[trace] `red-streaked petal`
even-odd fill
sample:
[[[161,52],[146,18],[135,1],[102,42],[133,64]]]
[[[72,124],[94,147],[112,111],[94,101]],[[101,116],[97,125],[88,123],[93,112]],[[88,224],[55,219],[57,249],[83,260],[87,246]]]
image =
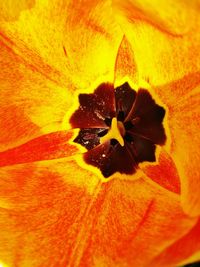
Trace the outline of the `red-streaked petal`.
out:
[[[191,263],[193,262],[187,260],[191,258],[195,253],[199,254],[199,256],[199,257],[197,257],[196,261],[200,260],[200,255],[199,250],[200,252],[200,236],[199,238],[200,230],[200,220],[198,220],[197,224],[185,235],[170,246],[165,249],[162,253],[151,262],[150,266],[160,266],[164,267],[175,266],[181,266],[184,264]]]
[[[69,157],[76,153],[78,153],[78,149],[74,146],[69,144],[69,140],[73,135],[73,131],[61,131],[47,134],[36,138],[26,143],[8,150],[0,152],[0,167],[12,165],[37,161],[55,159],[65,157]]]
[[[162,149],[158,159],[158,164],[154,165],[146,165],[141,169],[144,171],[148,178],[146,179],[150,179],[157,183],[161,186],[175,193],[180,194],[180,178],[178,174],[176,166],[172,158],[166,151],[163,150]]]
[[[171,194],[147,185],[142,179],[132,182],[116,180],[105,184],[92,210],[83,234],[81,238],[87,237],[82,255],[77,251],[72,264],[82,266],[127,266],[145,266],[157,255],[172,243],[187,233],[193,227],[197,220],[187,217],[182,210],[179,201]]]
[[[1,85],[0,96],[0,149],[1,151],[24,143],[35,137],[41,135],[43,131],[46,133],[60,130],[63,118],[66,112],[72,104],[72,97],[70,92],[66,90],[66,87],[61,87],[57,81],[57,74],[50,66],[43,61],[41,57],[30,51],[29,57],[25,58],[17,54],[16,45],[4,36],[0,36],[0,66],[0,81]]]
[[[151,260],[172,243],[187,233],[196,223],[196,219],[187,217],[182,211],[180,204],[175,195],[167,191],[152,187],[141,179],[134,182],[121,181],[117,179],[98,186],[98,178],[78,166],[74,161],[55,160],[30,164],[26,164],[1,168],[0,192],[1,198],[1,216],[0,255],[3,262],[9,266],[22,265],[33,267],[38,266],[46,267],[51,266],[89,266],[94,265],[99,266],[104,261],[109,266],[125,263],[128,266],[143,266]]]
[[[182,202],[184,211],[194,216],[200,214],[200,168],[199,170],[200,153],[199,149],[200,145],[200,119],[199,114],[200,110],[199,106],[200,100],[200,87],[198,87],[190,93],[188,96],[179,100],[174,108],[171,112],[169,118],[169,127],[171,132],[172,140],[172,158],[173,158],[180,176],[181,182]]]
[[[79,167],[74,161],[58,160],[47,161],[30,164],[24,164],[6,167],[0,169],[0,232],[0,258],[2,262],[9,266],[23,266],[36,267],[40,266],[44,267],[55,266],[65,267],[68,263],[78,247],[80,246],[78,237],[83,228],[85,217],[87,217],[95,195],[98,179],[93,175]]]

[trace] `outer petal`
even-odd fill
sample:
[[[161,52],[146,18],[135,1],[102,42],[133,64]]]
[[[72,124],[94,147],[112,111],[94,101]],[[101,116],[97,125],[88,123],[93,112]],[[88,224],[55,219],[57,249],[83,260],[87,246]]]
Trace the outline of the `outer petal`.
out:
[[[186,32],[195,22],[193,18],[195,11],[198,7],[198,0],[194,0],[189,2],[180,0],[172,1],[174,0],[165,1],[161,0],[128,0],[122,1],[118,0],[114,0],[114,6],[119,13],[120,14],[126,15],[130,22],[134,22],[138,20],[142,20],[147,22],[157,27],[162,30],[171,34],[178,35]]]
[[[55,132],[38,137],[26,143],[8,150],[0,152],[0,167],[7,166],[15,164],[18,164],[38,161],[56,159],[60,158],[69,157],[80,151],[74,146],[68,143],[70,139],[73,135],[73,131],[58,131],[60,132]]]
[[[200,145],[200,119],[199,114],[200,110],[199,106],[200,100],[200,87],[197,87],[191,94],[186,97],[181,99],[174,108],[169,119],[169,126],[171,130],[172,138],[172,154],[177,166],[177,168],[180,174],[181,180],[182,203],[183,203],[184,210],[192,215],[196,215],[200,214],[200,170],[199,165],[200,157],[200,153],[199,149]]]
[[[140,81],[144,80],[148,81],[151,85],[162,85],[178,79],[189,73],[195,72],[200,69],[200,65],[199,61],[200,55],[200,38],[199,27],[200,23],[199,16],[199,7],[195,8],[189,7],[189,2],[181,1],[176,1],[171,4],[171,1],[161,1],[161,7],[158,3],[156,7],[156,1],[150,1],[117,1],[116,6],[114,0],[114,6],[117,13],[116,17],[132,46],[134,53],[138,72],[140,76]],[[166,23],[172,23],[171,28],[176,29],[177,21],[180,21],[180,14],[184,13],[187,16],[192,11],[193,15],[186,19],[183,28],[184,29],[191,23],[191,27],[182,35],[178,37],[168,34],[167,31],[168,27],[164,27],[166,31],[161,31],[158,27],[154,27],[143,20],[142,21],[133,19],[132,22],[129,17],[130,14],[134,15],[139,4],[144,7],[140,9],[140,10],[143,15],[148,17],[150,21],[155,17],[154,25],[157,25],[156,19],[158,18]],[[157,14],[156,16],[151,16],[149,12],[146,12],[149,6],[151,11]],[[123,7],[127,4],[127,8]],[[176,8],[178,4],[180,8]],[[162,14],[166,15],[162,18]]]
[[[72,101],[71,93],[68,91],[56,81],[58,77],[56,71],[43,61],[42,58],[35,53],[27,49],[23,51],[29,53],[29,58],[19,55],[16,49],[16,45],[9,39],[1,34],[0,39],[0,94],[0,129],[1,133],[0,138],[0,149],[3,150],[23,143],[44,132],[58,131],[65,114],[71,105]]]
[[[157,255],[165,248],[186,233],[195,223],[197,219],[190,219],[182,213],[179,201],[176,200],[172,194],[150,187],[141,179],[133,182],[114,180],[109,184],[105,184],[91,212],[91,215],[87,222],[87,230],[85,229],[88,240],[83,256],[77,252],[71,264],[75,266],[145,266]]]
[[[1,168],[0,194],[1,198],[1,219],[0,252],[1,260],[9,266],[22,266],[38,267],[57,266],[61,267],[68,266],[101,266],[104,262],[104,266],[143,266],[176,240],[187,233],[197,221],[183,214],[179,202],[173,194],[150,186],[141,179],[132,183],[124,181],[114,180],[99,187],[97,178],[81,168],[74,161],[56,160],[52,161]]]
[[[194,255],[195,256],[194,261],[196,261],[200,260],[200,236],[199,238],[200,230],[200,221],[198,221],[196,225],[184,236],[181,238],[176,242],[167,248],[157,257],[151,262],[150,266],[161,266],[165,267],[174,266],[176,265],[181,266],[185,264],[193,262],[193,261],[189,259]]]
[[[69,90],[73,88],[68,82],[69,78],[73,85],[80,89],[85,89],[96,83],[97,78],[104,81],[112,81],[114,73],[113,71],[114,67],[117,48],[122,38],[122,34],[120,28],[116,23],[112,15],[112,10],[110,1],[88,1],[58,0],[48,1],[39,0],[32,9],[21,13],[19,20],[14,23],[2,23],[2,30],[8,34],[11,39],[18,44],[19,48],[23,45],[34,51],[42,57],[44,61],[56,70],[62,75],[61,80]],[[22,44],[17,40],[23,40]]]
[[[95,189],[98,183],[98,179],[86,171],[82,170],[74,161],[69,162],[65,160],[55,161],[56,160],[30,164],[24,164],[0,169],[0,233],[0,257],[1,261],[9,266],[35,267],[56,266],[62,267],[67,266],[71,256],[79,243],[77,237],[82,230],[84,219],[88,212],[95,196]]]

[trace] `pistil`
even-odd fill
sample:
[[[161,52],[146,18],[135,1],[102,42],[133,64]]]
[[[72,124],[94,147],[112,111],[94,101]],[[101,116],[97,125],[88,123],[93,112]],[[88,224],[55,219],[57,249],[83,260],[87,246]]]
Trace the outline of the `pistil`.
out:
[[[117,140],[122,147],[124,146],[124,141],[123,137],[125,133],[125,129],[123,123],[119,121],[118,122],[116,117],[115,116],[112,120],[110,129],[109,129],[108,133],[104,136],[100,138],[100,142],[101,144],[112,139],[113,139]]]

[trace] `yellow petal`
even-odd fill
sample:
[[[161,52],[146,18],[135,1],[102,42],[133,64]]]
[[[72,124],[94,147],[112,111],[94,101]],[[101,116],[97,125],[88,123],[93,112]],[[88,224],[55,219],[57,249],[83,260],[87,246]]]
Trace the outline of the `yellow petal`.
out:
[[[1,1],[0,4],[0,21],[5,21],[3,20],[10,21],[17,20],[19,17],[22,11],[29,9],[31,9],[35,4],[35,0],[22,0],[18,1],[12,0],[8,0],[6,1]]]
[[[2,23],[2,29],[5,34],[15,42],[23,41],[23,44],[41,56],[45,63],[49,64],[53,69],[57,71],[59,75],[58,80],[60,80],[67,90],[71,90],[75,88],[82,89],[86,89],[100,81],[113,81],[115,59],[118,46],[122,38],[122,33],[120,28],[114,19],[112,13],[112,9],[110,1],[79,1],[39,0],[32,9],[23,12],[18,20],[14,23]],[[19,48],[23,45],[19,42]]]
[[[200,31],[199,33],[200,22],[198,9],[192,9],[195,13],[187,19],[185,23],[187,26],[191,21],[192,25],[187,32],[180,36],[174,36],[166,32],[161,30],[155,25],[148,23],[148,21],[140,20],[129,20],[129,14],[134,14],[135,8],[131,1],[126,1],[124,2],[120,1],[121,5],[126,5],[122,3],[129,3],[128,8],[122,13],[120,7],[116,8],[120,12],[116,17],[132,47],[135,56],[135,60],[140,80],[146,80],[153,86],[166,84],[175,80],[177,80],[190,73],[197,72],[200,68]],[[183,1],[176,1],[168,5],[168,1],[160,1],[166,4],[165,9],[161,6],[152,4],[152,8],[153,12],[156,12],[157,16],[162,16],[162,12],[165,12],[166,17],[165,19],[166,23],[171,22],[171,19],[176,11],[180,9],[178,15],[182,12],[185,14],[191,10],[187,8],[187,3]],[[177,3],[185,3],[177,9],[176,7]],[[177,24],[175,23],[179,18],[179,15],[176,21],[171,25],[175,28]],[[142,8],[141,10],[142,14],[145,12]],[[151,5],[146,5],[147,9]]]
[[[194,17],[197,13],[196,11],[199,7],[198,0],[187,1],[179,0],[174,1],[172,0],[164,1],[166,0],[127,0],[123,1],[119,0],[114,0],[113,3],[117,15],[124,15],[133,23],[138,20],[142,20],[147,22],[159,28],[160,29],[173,35],[181,35],[185,33],[194,25],[195,21]]]

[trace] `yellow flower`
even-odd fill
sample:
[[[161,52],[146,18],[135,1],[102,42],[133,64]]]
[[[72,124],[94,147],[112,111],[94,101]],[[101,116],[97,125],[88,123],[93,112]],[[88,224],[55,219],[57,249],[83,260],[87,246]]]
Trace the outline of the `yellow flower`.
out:
[[[199,260],[200,238],[200,199],[199,194],[200,176],[199,127],[200,37],[199,2],[194,0],[190,3],[183,1],[139,1],[92,1],[24,0],[19,3],[11,0],[6,3],[0,3],[1,24],[0,29],[0,80],[0,150],[0,264],[8,266],[32,267],[97,266],[139,266],[172,267]],[[107,180],[96,168],[82,161],[82,151],[72,141],[77,132],[69,125],[69,119],[78,107],[78,94],[92,94],[101,83],[111,83],[115,89],[127,81],[133,89],[139,92],[139,88],[145,88],[156,102],[165,109],[166,113],[163,123],[166,135],[166,144],[156,150],[156,162],[139,164],[139,170],[132,175],[116,172]]]

